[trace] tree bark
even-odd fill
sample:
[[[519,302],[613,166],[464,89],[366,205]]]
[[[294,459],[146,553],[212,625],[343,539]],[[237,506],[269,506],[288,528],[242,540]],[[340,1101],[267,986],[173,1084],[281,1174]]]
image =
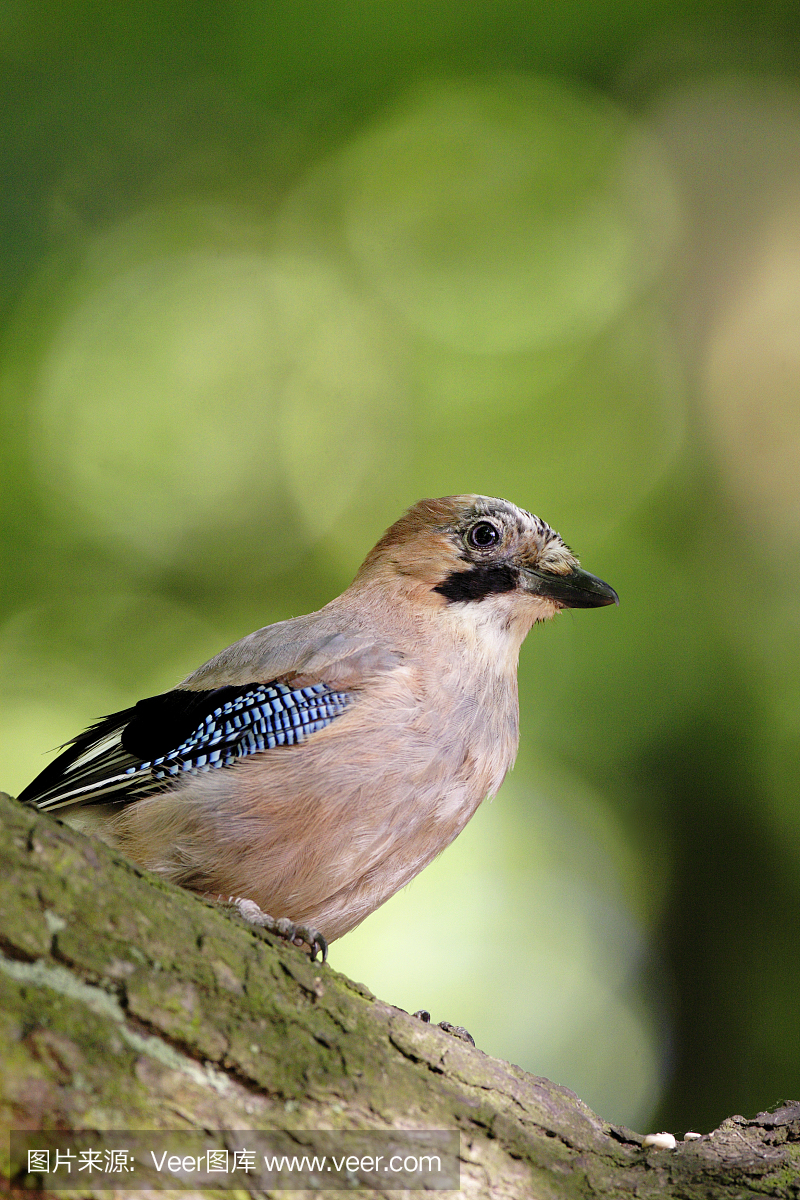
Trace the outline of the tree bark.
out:
[[[800,1103],[787,1103],[750,1121],[734,1115],[711,1134],[668,1150],[646,1147],[641,1135],[599,1119],[573,1092],[484,1054],[480,1050],[377,999],[364,987],[193,895],[164,883],[97,842],[0,794],[3,834],[0,852],[0,1032],[2,1124],[8,1129],[151,1129],[282,1130],[415,1128],[459,1130],[462,1195],[498,1198],[629,1197],[800,1197]],[[5,1175],[17,1176],[23,1164],[5,1159]],[[87,1184],[73,1195],[93,1195]]]

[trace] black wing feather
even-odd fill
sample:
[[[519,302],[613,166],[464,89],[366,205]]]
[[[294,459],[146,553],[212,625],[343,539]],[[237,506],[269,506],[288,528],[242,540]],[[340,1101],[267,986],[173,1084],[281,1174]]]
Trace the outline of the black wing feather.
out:
[[[18,797],[44,810],[103,802],[126,803],[170,785],[186,774],[231,766],[239,758],[301,743],[311,734],[331,723],[355,698],[349,693],[336,691],[322,683],[297,688],[275,680],[268,684],[254,683],[202,691],[178,689],[140,701],[136,706],[104,718],[80,735]]]

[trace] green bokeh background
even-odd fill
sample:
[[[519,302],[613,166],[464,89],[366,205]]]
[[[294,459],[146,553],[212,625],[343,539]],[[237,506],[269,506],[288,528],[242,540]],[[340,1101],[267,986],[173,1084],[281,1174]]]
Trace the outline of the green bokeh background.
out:
[[[570,1086],[604,1116],[640,1127],[707,1130],[730,1112],[752,1113],[800,1090],[800,786],[800,12],[794,4],[631,2],[358,3],[76,4],[22,2],[1,8],[0,384],[2,497],[0,635],[0,787],[16,792],[46,763],[48,752],[98,716],[169,687],[224,645],[260,625],[318,607],[344,588],[380,532],[419,496],[471,491],[505,496],[542,515],[622,597],[619,610],[569,613],[531,634],[520,663],[522,747],[515,773],[437,864],[331,951],[331,961],[393,1003],[468,1026],[481,1048]]]

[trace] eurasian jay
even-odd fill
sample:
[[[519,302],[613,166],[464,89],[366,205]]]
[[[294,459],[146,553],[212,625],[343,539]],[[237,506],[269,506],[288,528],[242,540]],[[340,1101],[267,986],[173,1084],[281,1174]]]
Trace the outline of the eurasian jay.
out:
[[[461,832],[484,798],[495,794],[516,756],[518,741],[517,663],[520,646],[531,627],[563,608],[591,608],[619,602],[612,587],[584,571],[561,537],[542,520],[502,499],[463,495],[419,501],[389,528],[365,560],[350,588],[319,611],[259,629],[221,652],[173,689],[101,720],[80,735],[25,789],[19,799],[51,812],[69,811],[69,823],[102,837],[138,863],[184,887],[230,899],[248,920],[326,953],[326,944],[348,932],[420,872]]]

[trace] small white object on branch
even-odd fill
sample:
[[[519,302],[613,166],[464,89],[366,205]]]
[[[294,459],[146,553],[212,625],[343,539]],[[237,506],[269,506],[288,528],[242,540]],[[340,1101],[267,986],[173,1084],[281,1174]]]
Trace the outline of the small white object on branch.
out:
[[[650,1133],[644,1137],[643,1144],[646,1147],[652,1147],[658,1149],[675,1149],[678,1144],[674,1135],[668,1132]]]

